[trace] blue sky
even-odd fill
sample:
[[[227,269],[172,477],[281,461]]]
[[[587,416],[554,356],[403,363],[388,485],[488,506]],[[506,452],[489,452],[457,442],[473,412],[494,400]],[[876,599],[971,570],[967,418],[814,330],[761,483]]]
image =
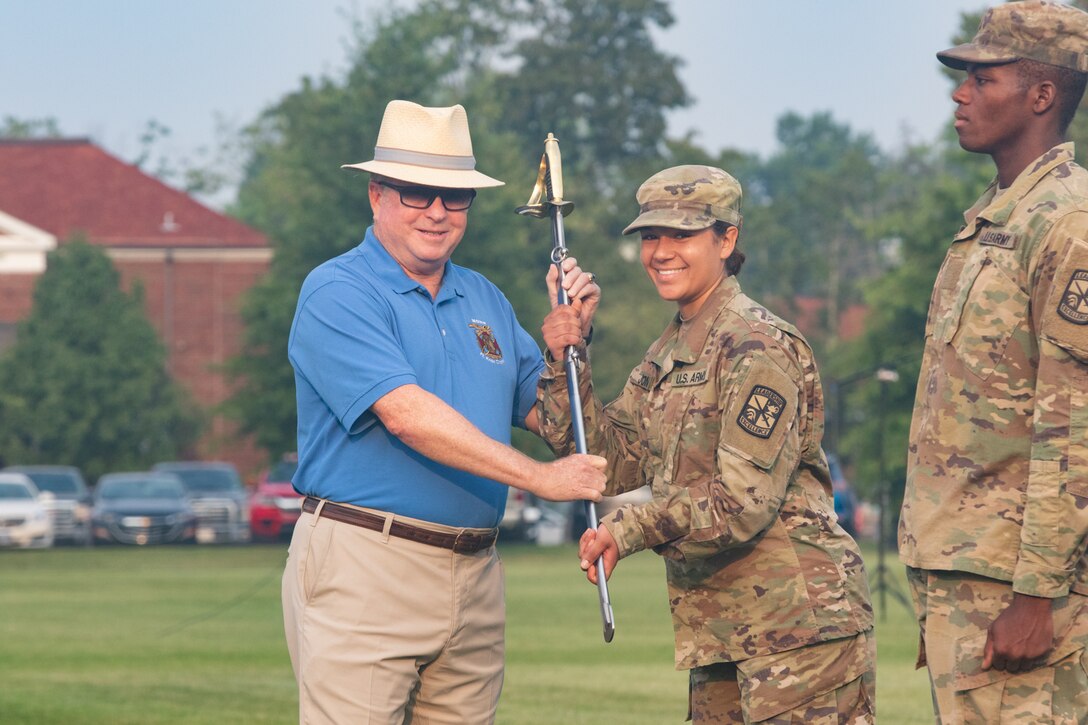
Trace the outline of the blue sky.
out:
[[[337,75],[347,66],[345,47],[351,30],[344,14],[354,8],[364,17],[374,7],[393,3],[369,0],[0,0],[0,27],[6,28],[0,48],[0,116],[55,118],[66,135],[89,137],[129,161],[140,153],[140,135],[151,118],[173,131],[158,147],[168,155],[195,158],[215,144],[218,127],[238,128],[298,85],[303,76]],[[973,0],[824,0],[673,0],[676,25],[658,35],[661,47],[685,60],[680,74],[696,104],[670,117],[671,132],[695,131],[698,142],[711,149],[733,147],[766,155],[774,150],[774,121],[789,109],[807,115],[825,109],[857,131],[870,132],[884,149],[898,148],[905,139],[932,140],[951,116],[950,83],[940,75],[934,53],[948,46],[961,11],[980,10],[986,3]]]

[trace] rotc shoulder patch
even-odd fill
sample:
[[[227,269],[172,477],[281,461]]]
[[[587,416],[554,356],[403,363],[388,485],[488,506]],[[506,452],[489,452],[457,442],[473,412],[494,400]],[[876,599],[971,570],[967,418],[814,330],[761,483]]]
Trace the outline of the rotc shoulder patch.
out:
[[[1064,258],[1060,260],[1054,276],[1049,298],[1043,310],[1040,336],[1060,347],[1083,362],[1088,362],[1088,243],[1075,239]]]
[[[1075,325],[1088,325],[1088,270],[1078,269],[1073,271],[1058,304],[1057,311],[1059,315]]]
[[[769,360],[757,359],[751,363],[751,368],[732,384],[727,398],[729,407],[722,413],[721,447],[764,470],[769,470],[777,459],[789,433],[793,429],[799,406],[799,386],[790,375]]]
[[[785,400],[783,396],[776,391],[766,386],[760,385],[754,385],[736,421],[741,428],[750,434],[760,438],[766,439],[770,437],[784,410]]]

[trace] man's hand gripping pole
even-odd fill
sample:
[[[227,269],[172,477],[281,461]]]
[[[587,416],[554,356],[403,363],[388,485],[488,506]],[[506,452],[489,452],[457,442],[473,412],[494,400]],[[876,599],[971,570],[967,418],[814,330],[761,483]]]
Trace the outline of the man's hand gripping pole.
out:
[[[545,142],[545,149],[541,160],[537,179],[528,203],[516,209],[517,214],[539,218],[551,218],[553,246],[550,259],[558,271],[557,292],[559,304],[570,304],[569,296],[563,285],[564,272],[561,264],[568,254],[565,244],[563,218],[573,210],[573,202],[564,200],[560,151],[558,141],[550,132]],[[577,453],[587,454],[587,448],[576,364],[578,353],[574,346],[568,346],[565,351],[564,359],[572,424],[572,430]],[[603,557],[595,562],[604,640],[609,643],[615,634],[615,624],[607,587]],[[595,504],[591,501],[585,501],[588,526],[596,531],[599,524]]]

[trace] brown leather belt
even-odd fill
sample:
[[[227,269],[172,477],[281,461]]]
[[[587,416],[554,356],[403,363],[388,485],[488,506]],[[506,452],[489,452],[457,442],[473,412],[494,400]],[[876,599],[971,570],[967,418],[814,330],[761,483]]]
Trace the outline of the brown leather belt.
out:
[[[389,528],[389,535],[424,544],[449,549],[457,553],[468,554],[475,553],[490,547],[495,543],[498,533],[495,529],[482,533],[463,531],[456,534],[433,531],[410,525],[394,519]],[[385,517],[326,501],[321,508],[320,516],[336,521],[376,531],[384,531],[386,522]],[[308,513],[314,513],[318,508],[321,499],[306,496],[301,510]]]

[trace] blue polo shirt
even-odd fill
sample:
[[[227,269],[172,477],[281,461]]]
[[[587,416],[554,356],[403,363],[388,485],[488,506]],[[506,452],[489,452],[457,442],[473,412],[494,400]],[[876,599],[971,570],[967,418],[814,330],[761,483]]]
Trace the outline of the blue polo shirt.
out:
[[[513,424],[521,427],[535,400],[536,383],[544,364],[535,340],[518,324],[512,307],[499,289],[478,273],[447,261],[440,293],[434,300],[422,285],[409,278],[378,241],[370,227],[360,246],[315,268],[303,283],[287,347],[295,373],[298,420],[298,469],[293,482],[300,493],[458,527],[494,527],[501,520],[509,487],[439,464],[415,452],[387,431],[371,410],[373,403],[397,387],[414,383],[445,401],[491,438],[509,444]]]

